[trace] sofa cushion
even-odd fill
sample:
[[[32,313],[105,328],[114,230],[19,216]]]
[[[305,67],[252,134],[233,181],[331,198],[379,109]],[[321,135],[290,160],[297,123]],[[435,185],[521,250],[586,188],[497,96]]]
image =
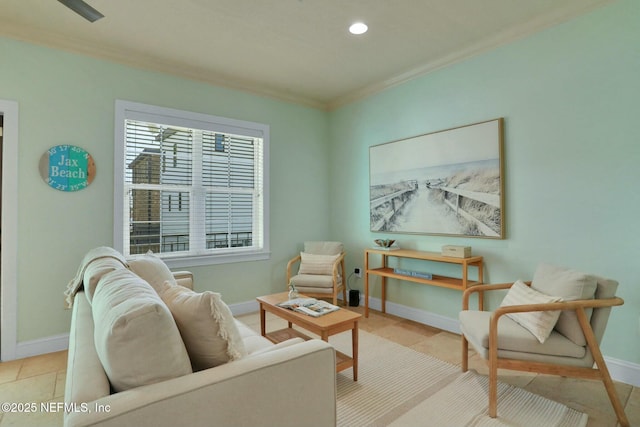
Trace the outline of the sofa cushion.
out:
[[[272,343],[268,346],[250,353],[251,356],[268,353],[268,352],[275,351],[305,342],[304,338],[298,337],[294,337],[278,343],[276,344]]]
[[[229,307],[222,301],[219,293],[208,291],[198,293],[184,287],[169,282],[165,282],[161,296],[173,315],[188,352],[194,371],[211,368],[242,357],[246,354],[243,342]]]
[[[127,267],[119,260],[112,257],[102,257],[94,260],[85,267],[83,278],[83,284],[87,300],[91,303],[98,283],[104,275],[115,270],[124,269]]]
[[[531,287],[546,294],[555,295],[562,297],[564,301],[568,301],[582,299],[593,299],[597,284],[595,277],[577,271],[551,265],[547,264],[540,264],[534,274]],[[570,311],[564,310],[561,313],[555,328],[559,332],[578,345],[585,346],[586,340],[578,321],[575,311]],[[585,310],[588,318],[591,316],[592,310]]]
[[[130,260],[128,263],[131,270],[151,285],[159,295],[163,291],[164,283],[168,281],[172,283],[176,283],[175,279],[173,274],[163,260],[151,252],[150,251],[143,255]]]
[[[512,319],[530,332],[537,338],[540,343],[544,343],[550,334],[557,322],[560,315],[560,310],[554,310],[550,311],[538,311],[515,313],[509,313],[505,315]],[[506,306],[547,303],[560,302],[563,298],[547,295],[532,289],[520,280],[518,280],[512,285],[500,306],[502,307]]]
[[[114,269],[126,268],[128,264],[124,256],[112,248],[103,246],[89,250],[85,255],[74,277],[67,285],[64,294],[67,308],[71,308],[76,294],[82,287],[89,288],[86,294],[88,302],[91,302],[91,297],[101,276]],[[106,259],[107,258],[112,260],[97,268],[92,272],[85,276],[87,268],[94,262]]]
[[[319,255],[301,252],[301,261],[299,270],[299,274],[320,275],[326,275],[331,276],[333,273],[333,265],[340,255]]]
[[[175,322],[169,310],[151,286],[131,271],[124,269],[105,274],[98,283],[93,299],[92,311],[95,328],[94,339],[97,354],[114,390],[121,391],[189,374],[192,370],[188,355]]]
[[[245,348],[247,355],[251,355],[268,349],[274,346],[274,343],[237,319],[234,319]]]

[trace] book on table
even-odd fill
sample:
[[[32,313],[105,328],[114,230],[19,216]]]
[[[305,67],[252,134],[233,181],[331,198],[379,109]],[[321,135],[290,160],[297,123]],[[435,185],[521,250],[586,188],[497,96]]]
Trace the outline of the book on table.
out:
[[[306,298],[297,298],[278,303],[277,306],[289,309],[315,317],[318,317],[331,312],[339,310],[339,307],[322,300],[318,300],[314,298]]]

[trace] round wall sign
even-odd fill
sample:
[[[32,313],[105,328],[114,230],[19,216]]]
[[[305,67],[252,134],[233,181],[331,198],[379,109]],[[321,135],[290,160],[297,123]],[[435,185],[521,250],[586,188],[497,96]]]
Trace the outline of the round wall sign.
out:
[[[95,177],[96,171],[96,165],[91,155],[83,149],[79,147],[71,145],[58,145],[52,147],[41,156],[39,168],[42,179],[51,187],[58,190],[67,192],[76,191],[83,189],[91,183]]]

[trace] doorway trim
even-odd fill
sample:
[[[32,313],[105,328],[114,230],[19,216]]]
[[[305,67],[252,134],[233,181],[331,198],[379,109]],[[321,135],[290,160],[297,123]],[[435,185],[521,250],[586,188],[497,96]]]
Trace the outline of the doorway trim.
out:
[[[18,105],[17,101],[0,100],[0,113],[3,117],[2,172],[2,198],[1,233],[0,274],[0,361],[12,360],[16,358],[17,336],[17,271],[18,227],[18,136],[19,132]]]

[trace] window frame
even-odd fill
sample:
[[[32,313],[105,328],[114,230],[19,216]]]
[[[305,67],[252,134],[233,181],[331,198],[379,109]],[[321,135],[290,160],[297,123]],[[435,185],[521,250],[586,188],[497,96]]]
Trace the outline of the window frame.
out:
[[[226,248],[215,253],[199,254],[157,253],[171,268],[266,260],[270,258],[269,229],[269,126],[265,124],[221,117],[200,113],[121,100],[116,100],[115,105],[114,168],[114,248],[124,253],[125,243],[124,225],[127,206],[124,205],[126,162],[126,132],[125,119],[137,120],[225,133],[237,134],[262,138],[262,172],[262,237],[263,243],[261,248],[252,247]],[[136,254],[129,257],[135,258]]]

